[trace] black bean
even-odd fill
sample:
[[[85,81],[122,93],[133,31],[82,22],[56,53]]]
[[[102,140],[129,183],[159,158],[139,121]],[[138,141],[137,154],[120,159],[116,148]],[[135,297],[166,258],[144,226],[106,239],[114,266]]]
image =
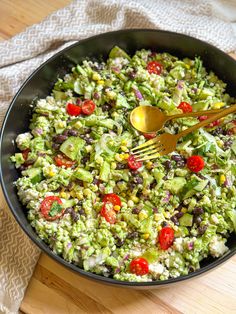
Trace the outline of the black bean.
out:
[[[203,225],[205,226],[200,226],[198,229],[198,231],[199,235],[203,235],[206,231],[207,229],[207,225]]]
[[[117,171],[118,170],[124,169],[128,166],[126,164],[119,162],[118,162],[116,166]]]
[[[134,214],[138,214],[140,211],[140,209],[136,207],[132,209],[132,213]]]
[[[162,222],[162,227],[164,227],[168,226],[168,223],[165,221]]]
[[[52,148],[55,150],[59,150],[60,146],[60,144],[52,143]]]
[[[84,139],[88,145],[93,143],[93,139],[90,137],[86,136]]]
[[[74,222],[77,222],[79,219],[79,217],[77,213],[73,210],[71,213],[70,212],[72,218]]]
[[[184,213],[180,211],[181,212],[176,213],[175,215],[177,219],[181,218],[184,214]]]
[[[143,182],[143,178],[139,176],[135,176],[133,179],[133,182],[136,184],[142,184]]]
[[[106,103],[103,105],[102,104],[102,108],[101,106],[103,112],[108,111],[110,111],[112,107],[111,106],[110,104]]]
[[[128,72],[128,75],[130,79],[135,79],[136,75],[136,72],[135,71],[132,71]]]
[[[223,130],[222,127],[218,127],[211,132],[211,133],[213,136],[217,136],[221,134],[223,134]]]
[[[73,210],[73,208],[71,207],[69,207],[65,209],[65,214],[70,213],[71,214]]]
[[[164,166],[167,171],[169,171],[172,167],[172,165],[170,161],[168,160],[164,162]]]
[[[90,156],[89,155],[85,155],[87,156],[82,157],[81,162],[82,164],[86,164],[88,160],[89,161],[90,160]]]
[[[27,167],[23,165],[21,165],[18,169],[20,170],[18,171],[23,171],[27,169]]]
[[[74,136],[74,137],[78,136],[78,131],[74,129],[70,129],[69,131],[68,129],[68,133],[70,136]]]
[[[202,221],[202,218],[199,216],[195,216],[193,222],[194,220],[194,222],[198,227]]]
[[[195,270],[193,266],[189,266],[189,272],[194,272]]]
[[[230,148],[232,146],[233,142],[234,141],[230,138],[228,139],[224,142],[224,148],[225,150]]]
[[[158,213],[158,208],[156,207],[153,208],[153,213]]]
[[[179,223],[178,219],[175,215],[170,218],[172,222],[176,225],[179,225]]]
[[[183,160],[183,157],[179,155],[173,155],[172,154],[171,159],[175,161],[179,161]]]
[[[129,233],[127,236],[128,239],[133,239],[138,238],[138,232],[134,231],[134,232]]]
[[[134,182],[129,182],[128,185],[129,189],[131,190],[135,189],[136,185]]]
[[[77,204],[78,206],[82,206],[83,202],[82,200],[79,200]]]
[[[100,181],[99,179],[95,178],[93,178],[93,182],[91,182],[95,185],[99,185]]]
[[[186,161],[183,159],[181,160],[177,162],[176,161],[176,165],[178,168],[182,168],[185,167]]]
[[[178,205],[175,209],[175,210],[180,211],[181,211],[182,207],[183,209],[183,204],[182,203]]]
[[[69,129],[65,129],[62,134],[66,136],[70,135],[69,134]]]
[[[203,208],[199,207],[195,207],[197,208],[194,208],[193,213],[195,215],[200,215],[204,213],[204,212]]]
[[[54,140],[52,141],[58,144],[62,144],[68,137],[68,136],[60,134],[61,135],[58,135],[54,136],[52,140]]]
[[[156,187],[157,183],[156,181],[152,182],[150,185],[150,189],[154,189]]]
[[[78,179],[76,179],[75,182],[77,185],[82,186],[83,186],[83,181]]]
[[[85,215],[85,212],[83,208],[82,208],[77,212],[81,215]]]
[[[121,247],[124,243],[124,240],[123,240],[119,238],[117,238],[116,245],[117,247]]]

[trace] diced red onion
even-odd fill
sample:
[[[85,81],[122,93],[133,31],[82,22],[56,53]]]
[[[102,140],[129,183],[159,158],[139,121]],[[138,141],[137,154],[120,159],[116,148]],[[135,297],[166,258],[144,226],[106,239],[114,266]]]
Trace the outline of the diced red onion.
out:
[[[93,95],[94,99],[98,100],[99,98],[100,100],[100,96],[96,91]]]
[[[34,131],[34,133],[38,135],[42,135],[43,134],[43,130],[40,128],[35,128]]]
[[[142,100],[143,98],[143,97],[141,93],[138,89],[136,89],[135,90],[134,89],[135,95],[138,100]]]
[[[186,244],[188,245],[187,246],[188,250],[192,250],[194,247],[194,242],[190,242]]]
[[[232,185],[232,183],[231,178],[227,177],[226,178],[226,179],[224,183],[224,186],[227,187],[231,187]]]
[[[184,86],[184,81],[183,80],[179,80],[177,84],[177,89],[182,90]]]
[[[118,67],[111,67],[111,70],[115,72],[116,73],[120,73],[120,68]]]
[[[72,243],[69,242],[67,245],[67,247],[69,250],[72,246]]]
[[[163,202],[168,202],[171,196],[170,192],[168,191],[166,191],[166,196],[163,200]]]

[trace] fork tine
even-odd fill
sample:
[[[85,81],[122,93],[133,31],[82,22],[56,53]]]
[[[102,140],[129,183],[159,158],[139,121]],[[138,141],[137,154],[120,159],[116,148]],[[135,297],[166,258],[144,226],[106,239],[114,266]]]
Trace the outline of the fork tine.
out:
[[[137,161],[144,161],[160,157],[160,156],[165,155],[165,148],[161,148],[158,152],[156,149],[155,154],[151,155],[144,155],[147,156],[139,159],[138,157]]]
[[[138,150],[134,152],[131,153],[134,155],[139,155],[139,154],[144,152],[155,148],[156,147],[153,143],[153,145],[151,145],[140,150]]]
[[[157,152],[157,148],[155,148],[147,152],[145,152],[135,156],[139,160],[144,157],[147,156],[147,157]]]
[[[133,152],[136,150],[140,150],[138,149],[146,147],[152,144],[154,144],[159,141],[159,137],[156,137],[156,138],[149,140],[146,142],[136,147],[135,147],[132,149],[130,150]]]

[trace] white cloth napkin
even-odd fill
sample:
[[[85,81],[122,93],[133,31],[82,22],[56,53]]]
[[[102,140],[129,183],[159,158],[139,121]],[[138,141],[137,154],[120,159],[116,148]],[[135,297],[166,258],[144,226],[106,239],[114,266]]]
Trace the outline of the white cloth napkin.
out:
[[[39,24],[29,27],[22,33],[9,40],[0,42],[0,123],[1,123],[10,101],[21,85],[31,72],[56,52],[76,41],[100,33],[125,28],[151,28],[169,30],[191,35],[213,44],[226,52],[236,51],[236,0],[225,1],[221,0],[184,0],[180,1],[170,0],[81,0],[77,0],[67,7],[52,14]],[[16,313],[19,307],[29,280],[32,274],[40,252],[22,231],[9,212],[6,205],[2,200],[0,215],[0,313]]]

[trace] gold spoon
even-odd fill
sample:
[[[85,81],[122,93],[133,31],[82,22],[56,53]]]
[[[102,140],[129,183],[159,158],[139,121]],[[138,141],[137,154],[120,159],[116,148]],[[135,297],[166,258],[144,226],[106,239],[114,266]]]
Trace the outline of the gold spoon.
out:
[[[148,133],[155,132],[162,128],[165,123],[170,120],[185,117],[190,117],[188,116],[194,117],[203,115],[207,115],[206,116],[218,113],[226,109],[219,109],[202,111],[179,114],[168,116],[161,111],[161,110],[156,107],[152,106],[140,106],[138,107],[137,107],[133,110],[132,111],[130,115],[130,120],[133,127],[140,131],[144,133]]]

